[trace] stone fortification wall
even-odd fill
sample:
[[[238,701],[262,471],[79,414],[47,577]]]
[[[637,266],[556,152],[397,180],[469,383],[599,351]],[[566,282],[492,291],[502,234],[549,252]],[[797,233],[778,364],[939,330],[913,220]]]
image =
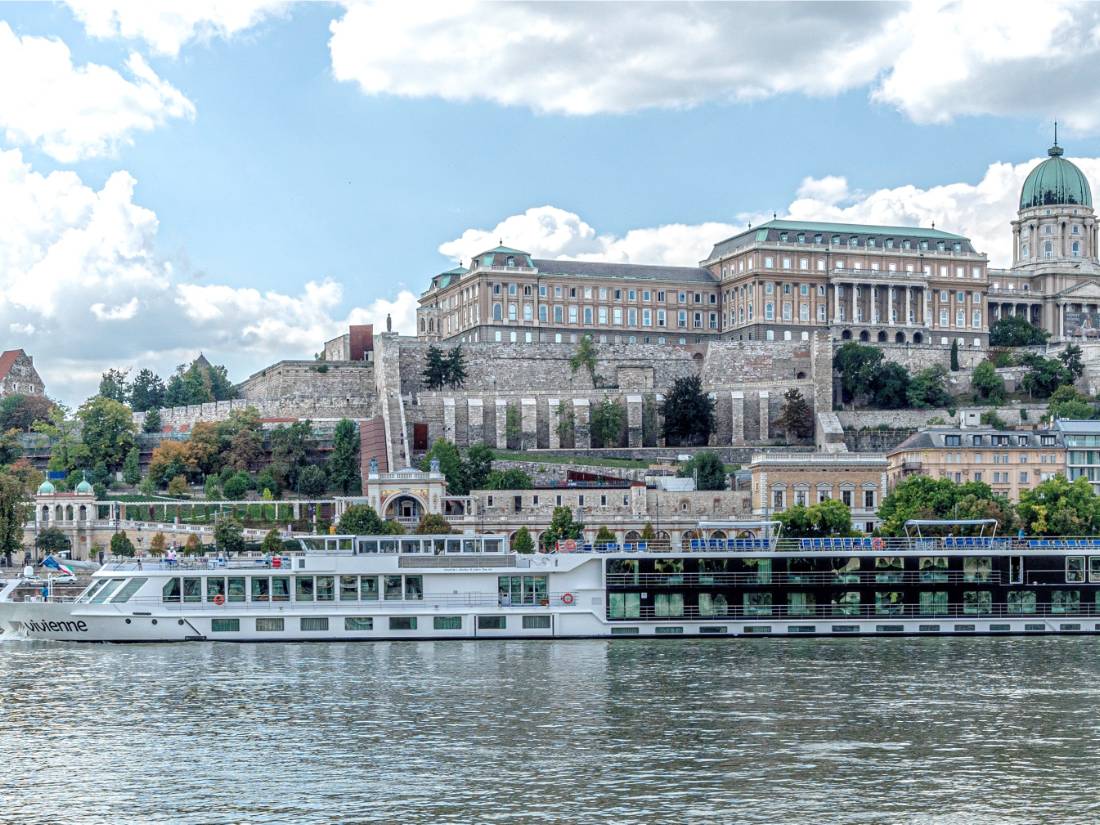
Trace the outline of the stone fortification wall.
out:
[[[317,399],[342,400],[347,407],[374,407],[374,365],[368,362],[328,362],[311,360],[307,361],[281,361],[254,374],[236,387],[240,398],[251,401],[281,401],[291,404],[303,400],[312,402]]]
[[[938,364],[950,370],[950,347],[908,344],[874,343],[870,344],[883,351],[885,360],[901,364],[913,372]],[[988,349],[961,346],[958,351],[960,370],[971,370],[988,357]],[[846,342],[836,342],[837,347]]]
[[[272,399],[266,400],[248,400],[242,399],[160,409],[162,431],[169,432],[185,431],[200,421],[225,421],[234,410],[255,409],[261,418],[309,419],[315,420],[349,418],[358,419],[370,417],[370,407],[348,406],[343,399],[317,398],[285,401]],[[143,428],[146,413],[133,413],[133,420],[139,431]]]

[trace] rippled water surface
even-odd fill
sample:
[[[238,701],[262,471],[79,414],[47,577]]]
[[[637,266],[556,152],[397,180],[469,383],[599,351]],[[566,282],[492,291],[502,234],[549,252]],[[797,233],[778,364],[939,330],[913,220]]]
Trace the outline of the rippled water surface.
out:
[[[1100,640],[1093,638],[641,641],[95,646],[16,642],[0,643],[0,758],[0,821],[25,823],[406,822],[953,823],[1100,822]]]

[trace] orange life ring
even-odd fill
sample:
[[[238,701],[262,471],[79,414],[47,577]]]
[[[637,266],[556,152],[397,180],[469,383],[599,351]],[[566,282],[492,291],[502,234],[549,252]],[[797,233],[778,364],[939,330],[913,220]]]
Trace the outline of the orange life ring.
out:
[[[872,548],[875,550],[880,550],[884,549],[885,544],[883,539],[880,537],[874,537],[872,540]]]
[[[562,595],[561,600],[564,605],[572,605],[574,602],[574,596],[570,593],[567,592]]]
[[[220,606],[225,603],[225,599],[223,595],[218,594],[213,597],[213,604]]]

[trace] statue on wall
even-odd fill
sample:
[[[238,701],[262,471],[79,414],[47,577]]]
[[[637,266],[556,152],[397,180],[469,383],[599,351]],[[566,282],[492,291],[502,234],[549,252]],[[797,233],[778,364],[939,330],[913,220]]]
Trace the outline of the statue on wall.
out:
[[[373,476],[377,476],[379,473],[379,467],[377,459],[375,456],[371,456],[369,463],[369,475]]]

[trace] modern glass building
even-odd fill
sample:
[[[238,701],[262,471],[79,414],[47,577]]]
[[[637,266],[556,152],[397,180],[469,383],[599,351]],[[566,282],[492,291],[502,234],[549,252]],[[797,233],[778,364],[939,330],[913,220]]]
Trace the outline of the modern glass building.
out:
[[[1066,476],[1071,481],[1083,476],[1089,479],[1095,492],[1100,494],[1100,421],[1090,420],[1074,420],[1059,419],[1054,426],[1063,434],[1066,450]]]

